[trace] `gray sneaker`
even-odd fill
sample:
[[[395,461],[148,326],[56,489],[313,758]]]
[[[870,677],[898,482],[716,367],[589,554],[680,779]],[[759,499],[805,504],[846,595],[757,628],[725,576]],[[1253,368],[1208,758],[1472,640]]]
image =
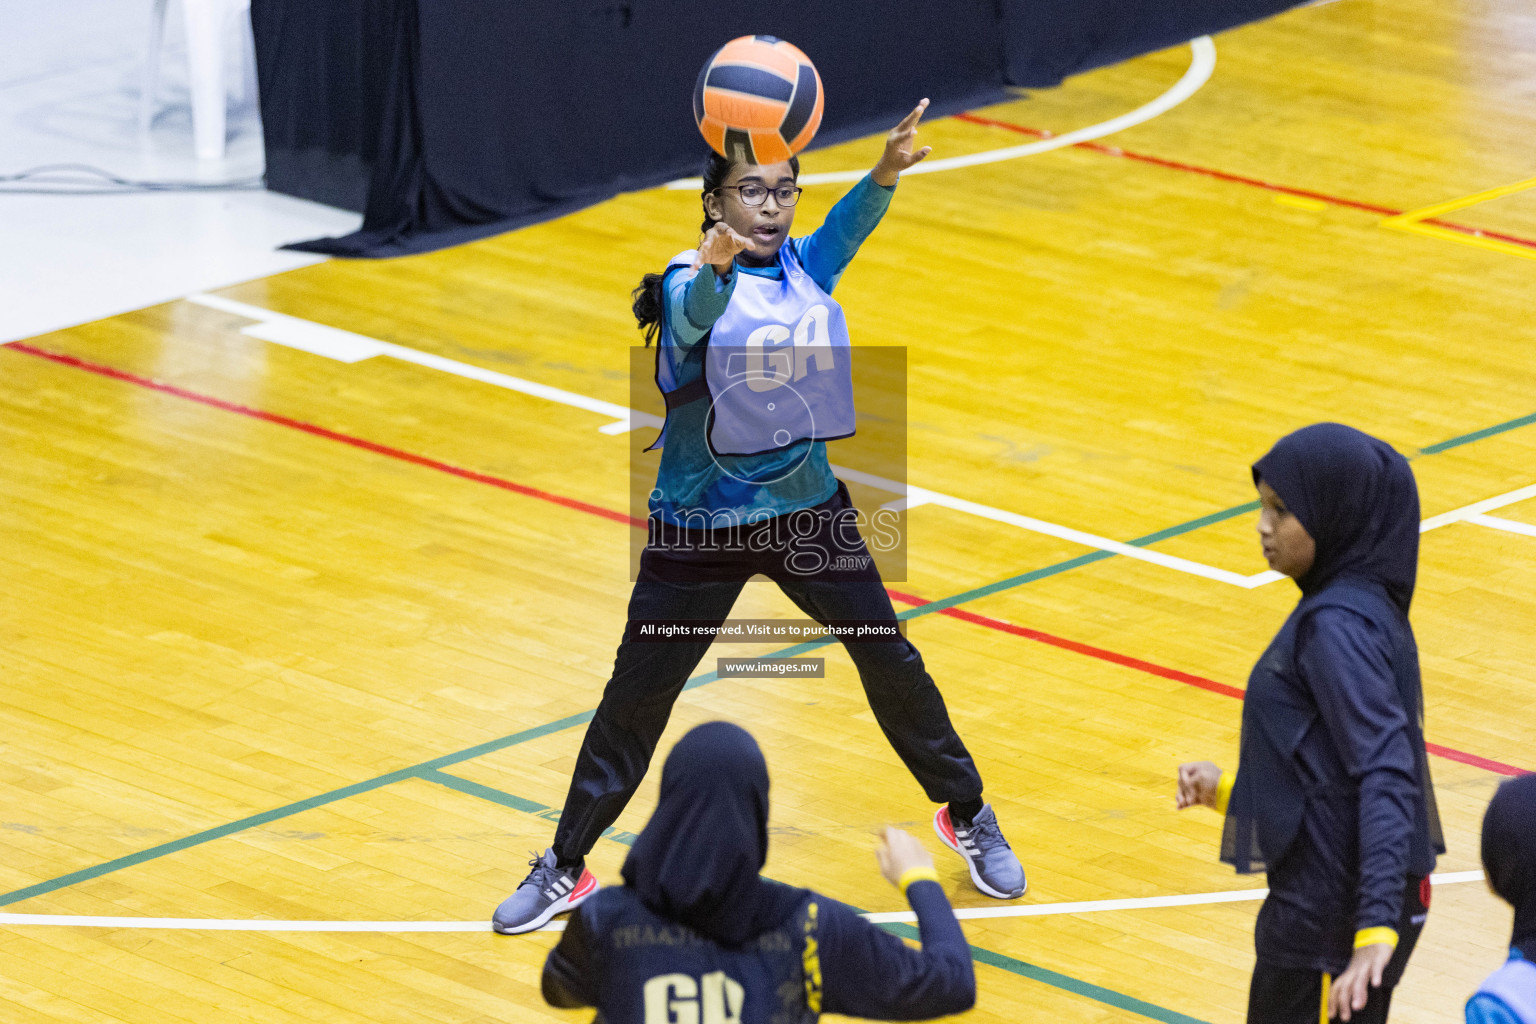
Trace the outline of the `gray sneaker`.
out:
[[[942,842],[965,859],[974,884],[982,892],[997,899],[1010,899],[1020,897],[1027,890],[1027,882],[1022,865],[1003,836],[990,804],[985,804],[968,828],[956,828],[952,822],[948,805],[941,807],[933,818],[934,828]]]
[[[500,904],[493,915],[492,926],[495,931],[504,934],[516,934],[539,929],[554,916],[574,909],[599,889],[599,883],[586,867],[576,870],[556,867],[556,858],[552,848],[530,860],[531,872],[514,893]]]

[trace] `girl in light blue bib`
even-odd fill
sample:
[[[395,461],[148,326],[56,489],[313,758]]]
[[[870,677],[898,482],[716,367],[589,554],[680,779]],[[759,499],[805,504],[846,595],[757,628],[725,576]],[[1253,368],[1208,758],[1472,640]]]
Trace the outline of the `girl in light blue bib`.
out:
[[[1536,775],[1526,775],[1504,782],[1494,796],[1484,817],[1481,851],[1488,884],[1494,892],[1513,906],[1515,913],[1509,960],[1483,983],[1466,1005],[1466,1024],[1536,1024]]]
[[[492,922],[500,932],[526,932],[585,901],[597,888],[583,858],[619,815],[641,782],[675,702],[750,578],[767,576],[808,616],[845,643],[881,731],[937,809],[933,824],[941,840],[965,860],[973,883],[985,894],[1007,900],[1024,894],[1025,874],[983,796],[982,780],[917,649],[901,633],[891,600],[857,525],[857,511],[829,465],[825,443],[855,430],[848,327],[833,292],[849,262],[886,212],[900,173],[929,154],[912,146],[926,99],[889,134],[881,160],[831,210],[822,226],[807,237],[789,238],[800,190],[798,160],[769,165],[733,164],[715,155],[705,169],[702,200],[706,217],[699,246],[674,258],[662,274],[647,274],[633,297],[637,322],[657,345],[656,380],[668,404],[656,484],[650,498],[648,534],[612,674],[584,738],[553,843],[518,890],[498,907]]]

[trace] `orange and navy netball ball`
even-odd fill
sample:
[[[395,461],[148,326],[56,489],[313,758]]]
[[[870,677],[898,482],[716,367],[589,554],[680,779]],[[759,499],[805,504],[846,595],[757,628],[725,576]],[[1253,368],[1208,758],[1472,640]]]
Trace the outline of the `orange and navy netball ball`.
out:
[[[697,124],[710,148],[733,162],[763,164],[785,161],[808,145],[819,127],[823,111],[822,83],[816,70],[804,53],[792,44],[768,35],[752,35],[730,40],[706,62],[697,79],[692,103]]]

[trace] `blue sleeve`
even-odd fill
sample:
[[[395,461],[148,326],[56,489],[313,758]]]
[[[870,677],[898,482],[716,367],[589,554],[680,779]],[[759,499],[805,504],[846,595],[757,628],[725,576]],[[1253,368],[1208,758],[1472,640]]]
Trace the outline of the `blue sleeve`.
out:
[[[1502,1001],[1490,995],[1480,993],[1474,995],[1467,1003],[1465,1011],[1465,1024],[1524,1024]]]
[[[1317,702],[1321,719],[1352,782],[1359,786],[1358,845],[1360,852],[1360,886],[1355,928],[1397,927],[1406,880],[1416,803],[1420,797],[1408,720],[1393,677],[1389,643],[1383,632],[1367,619],[1348,609],[1326,606],[1304,620],[1298,631],[1297,659],[1300,672]]]
[[[734,269],[722,279],[716,273],[712,265],[706,263],[699,271],[684,267],[672,269],[666,274],[663,285],[666,296],[666,313],[668,325],[679,346],[686,349],[698,344],[724,312],[730,300],[737,274]]]
[[[825,291],[830,293],[862,244],[879,223],[890,204],[895,188],[879,185],[867,174],[834,205],[821,226],[809,236],[792,241],[802,265],[813,280]]]
[[[963,1012],[974,1005],[976,992],[970,949],[940,885],[932,881],[919,881],[908,886],[907,897],[918,918],[921,948],[915,949],[835,901],[825,900],[819,935],[823,988],[823,1012],[886,1020],[918,1020]]]

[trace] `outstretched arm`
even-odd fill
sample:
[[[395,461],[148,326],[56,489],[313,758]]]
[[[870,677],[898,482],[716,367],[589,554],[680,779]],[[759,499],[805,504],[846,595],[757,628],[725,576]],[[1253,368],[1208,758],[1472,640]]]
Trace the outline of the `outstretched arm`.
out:
[[[884,877],[901,887],[918,918],[922,947],[914,950],[893,935],[860,918],[847,907],[827,901],[821,925],[820,952],[823,987],[823,1011],[884,1020],[917,1020],[962,1012],[974,1005],[976,989],[969,947],[933,869],[931,857],[911,835],[888,827],[879,857]]]
[[[879,223],[888,207],[900,173],[924,159],[932,150],[926,146],[913,152],[918,124],[930,101],[924,99],[888,134],[884,151],[871,173],[859,182],[832,208],[822,226],[809,236],[796,242],[798,255],[807,272],[822,289],[830,293],[863,242]]]

